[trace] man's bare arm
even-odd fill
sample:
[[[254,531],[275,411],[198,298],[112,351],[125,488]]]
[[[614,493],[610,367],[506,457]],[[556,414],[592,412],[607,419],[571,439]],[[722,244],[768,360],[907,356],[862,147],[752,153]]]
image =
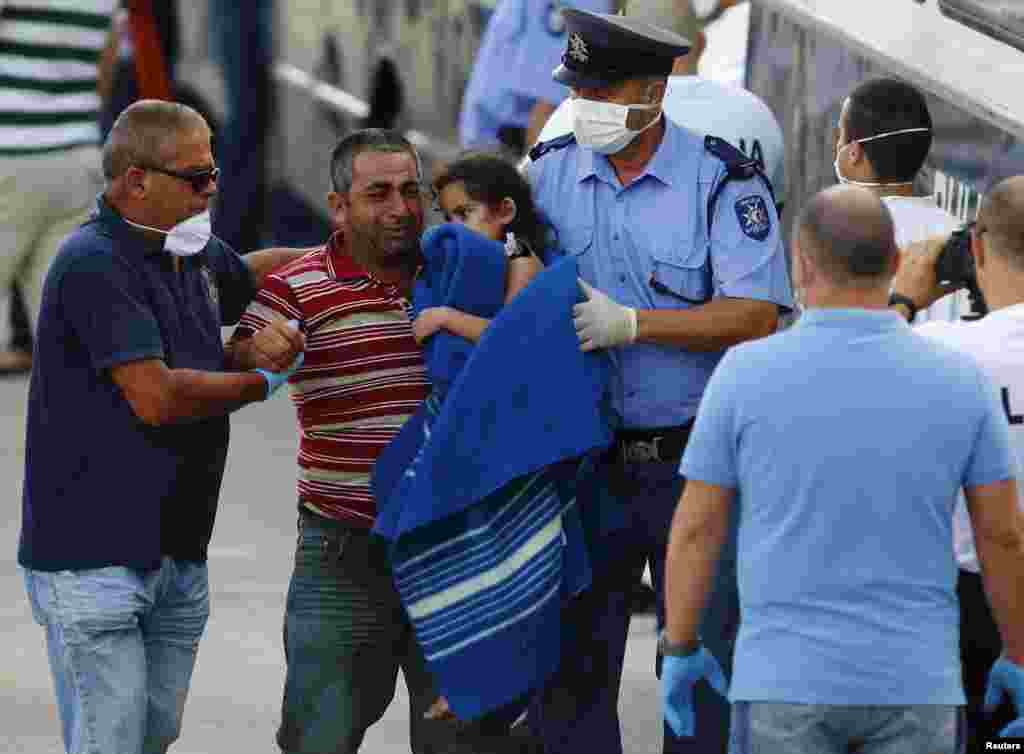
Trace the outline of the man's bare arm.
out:
[[[713,585],[719,554],[727,537],[735,489],[695,480],[688,480],[673,517],[665,567],[665,637],[670,644],[687,644],[696,642],[703,609]]]
[[[992,612],[1000,631],[1007,657],[1018,665],[1024,665],[1024,578],[1024,519],[1018,507],[1017,483],[1013,479],[990,484],[974,486],[964,489],[972,525],[983,579]]]
[[[251,274],[254,285],[257,289],[262,287],[265,276],[274,270],[320,247],[296,248],[272,247],[263,250],[255,251],[246,254],[243,259]]]
[[[162,359],[145,359],[115,366],[111,370],[111,378],[119,386],[138,418],[148,425],[159,426],[225,415],[249,403],[264,400],[267,395],[267,383],[263,376],[254,372],[210,372],[188,369],[169,369]]]
[[[227,370],[241,370],[264,369],[274,372],[279,372],[287,369],[305,348],[305,338],[302,332],[282,318],[271,322],[259,331],[249,336],[238,335],[238,329],[224,346]]]
[[[717,298],[703,305],[688,309],[637,309],[637,342],[645,342],[678,347],[693,351],[717,351],[745,341],[766,336],[775,332],[778,322],[778,306],[771,302],[738,298]]]

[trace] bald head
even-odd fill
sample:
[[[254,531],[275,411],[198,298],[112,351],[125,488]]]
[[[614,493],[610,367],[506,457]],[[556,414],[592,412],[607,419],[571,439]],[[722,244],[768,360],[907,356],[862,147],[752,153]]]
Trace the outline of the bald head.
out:
[[[132,166],[162,166],[174,157],[176,144],[181,134],[186,132],[209,130],[206,122],[198,112],[186,105],[158,100],[141,100],[126,108],[116,120],[103,147],[103,171],[108,182],[120,177]]]
[[[1013,176],[1000,182],[985,196],[978,213],[977,226],[983,233],[987,248],[1001,257],[1015,270],[1024,272],[1024,176]]]
[[[886,284],[894,273],[898,252],[895,241],[893,221],[888,209],[874,193],[861,187],[840,185],[823,190],[814,196],[801,213],[798,233],[801,251],[811,259],[816,269],[832,284],[838,287],[867,289]]]

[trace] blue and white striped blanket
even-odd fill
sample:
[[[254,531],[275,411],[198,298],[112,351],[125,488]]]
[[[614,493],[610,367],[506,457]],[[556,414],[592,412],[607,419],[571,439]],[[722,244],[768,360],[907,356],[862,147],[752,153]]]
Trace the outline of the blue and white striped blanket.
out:
[[[538,687],[558,666],[561,637],[560,610],[563,598],[588,586],[590,573],[574,496],[580,457],[611,442],[610,418],[605,410],[608,369],[607,357],[580,352],[571,313],[578,296],[575,261],[565,260],[544,271],[495,318],[444,396],[433,395],[379,458],[373,478],[379,513],[375,531],[392,540],[391,555],[396,585],[441,692],[458,717],[469,720],[509,702]],[[423,247],[429,265],[431,254],[426,242]],[[458,243],[474,241],[463,234]]]

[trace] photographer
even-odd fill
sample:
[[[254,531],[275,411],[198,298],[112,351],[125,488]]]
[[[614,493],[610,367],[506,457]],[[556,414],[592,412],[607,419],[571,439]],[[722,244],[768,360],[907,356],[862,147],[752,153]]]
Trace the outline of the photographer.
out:
[[[916,311],[932,304],[950,291],[962,287],[978,289],[991,313],[976,321],[929,321],[915,328],[916,332],[973,355],[1001,391],[1002,403],[1007,416],[1018,464],[1024,459],[1024,175],[1001,181],[982,202],[976,223],[965,240],[961,232],[912,244],[904,251],[901,267],[893,282],[891,304],[911,321]],[[959,567],[958,594],[960,605],[961,654],[964,686],[968,701],[968,720],[972,741],[994,736],[999,725],[985,720],[983,709],[986,674],[1003,649],[999,633],[992,617],[981,580],[970,520],[961,500],[955,519],[955,550]],[[1024,672],[1018,670],[1018,683],[1024,686]],[[952,279],[952,284],[939,284]]]

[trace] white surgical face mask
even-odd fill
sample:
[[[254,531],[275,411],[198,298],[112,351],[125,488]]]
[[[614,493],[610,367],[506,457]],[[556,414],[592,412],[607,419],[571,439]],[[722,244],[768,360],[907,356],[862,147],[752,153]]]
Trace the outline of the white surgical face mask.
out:
[[[175,256],[187,257],[197,254],[203,250],[212,237],[211,213],[207,210],[183,221],[174,226],[169,230],[163,230],[125,220],[129,225],[167,235],[164,249]]]
[[[909,133],[924,132],[930,131],[930,129],[922,127],[887,132],[867,137],[849,142],[838,149],[836,155],[833,166],[836,178],[839,183],[847,185],[854,185],[864,187],[878,187],[902,185],[912,185],[914,181],[898,182],[866,182],[849,179],[842,175],[839,165],[839,159],[842,152],[852,144],[866,142],[891,136]]]
[[[629,144],[642,132],[656,123],[659,119],[655,118],[643,128],[638,130],[629,129],[626,125],[630,109],[645,110],[657,109],[660,105],[628,105],[578,98],[569,100],[574,132],[577,142],[581,146],[605,155],[615,154],[623,149]]]

